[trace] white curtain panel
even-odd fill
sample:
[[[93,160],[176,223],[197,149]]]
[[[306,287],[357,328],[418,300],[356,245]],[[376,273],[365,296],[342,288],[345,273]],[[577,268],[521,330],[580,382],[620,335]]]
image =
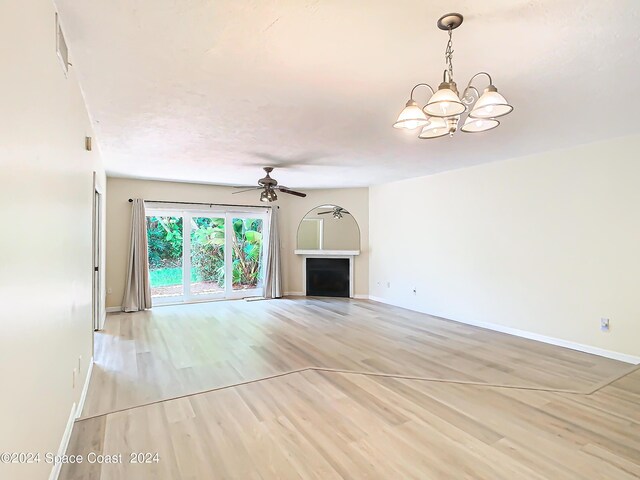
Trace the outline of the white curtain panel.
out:
[[[132,217],[130,247],[128,260],[126,284],[122,307],[123,311],[128,312],[134,312],[152,308],[149,274],[146,220],[144,201],[141,199],[134,199],[132,203]]]
[[[265,274],[264,294],[266,298],[278,298],[282,297],[282,274],[280,248],[280,238],[278,221],[279,213],[279,207],[275,206],[271,209],[271,214],[269,234],[268,250],[267,254]]]

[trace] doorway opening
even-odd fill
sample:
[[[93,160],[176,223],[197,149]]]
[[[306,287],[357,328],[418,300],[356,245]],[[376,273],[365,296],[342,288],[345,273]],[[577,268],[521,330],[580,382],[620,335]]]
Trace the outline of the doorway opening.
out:
[[[148,209],[146,215],[150,280],[153,305],[173,303],[189,303],[211,300],[263,296],[264,263],[267,247],[269,216],[265,210],[253,211],[226,210],[222,206],[219,211]]]
[[[103,254],[102,246],[103,230],[103,195],[95,180],[95,173],[94,176],[93,201],[92,224],[92,329],[95,331],[103,329],[104,320],[104,314],[103,273],[101,267],[101,261]]]

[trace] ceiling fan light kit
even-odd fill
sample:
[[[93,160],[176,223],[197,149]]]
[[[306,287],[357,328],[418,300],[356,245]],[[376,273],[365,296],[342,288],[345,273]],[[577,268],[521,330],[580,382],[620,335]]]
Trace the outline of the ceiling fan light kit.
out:
[[[260,199],[261,202],[272,202],[277,200],[277,195],[273,189],[269,188],[265,188],[261,194]]]
[[[466,133],[476,133],[492,130],[501,124],[496,118],[506,115],[514,109],[497,90],[490,75],[485,72],[480,72],[472,76],[461,96],[454,80],[452,58],[453,54],[452,37],[452,32],[463,23],[463,15],[456,13],[450,13],[441,17],[437,23],[437,27],[448,32],[449,38],[445,52],[445,58],[446,68],[443,74],[443,79],[436,92],[429,84],[419,83],[412,88],[409,100],[393,125],[394,128],[412,130],[422,126],[418,138],[425,139],[439,138],[447,135],[452,136],[458,129],[461,115],[470,110],[460,130]],[[414,93],[417,88],[422,86],[428,88],[431,93],[430,99],[422,109],[414,99]],[[486,76],[489,83],[481,95],[473,82],[480,76]]]
[[[278,197],[276,191],[300,197],[306,197],[306,193],[299,192],[292,190],[287,187],[279,185],[277,181],[269,175],[275,169],[272,167],[263,167],[263,169],[266,173],[265,177],[258,180],[258,185],[251,187],[243,186],[234,188],[240,188],[244,190],[233,192],[233,194],[243,193],[248,191],[261,190],[260,201],[267,203],[277,201]]]

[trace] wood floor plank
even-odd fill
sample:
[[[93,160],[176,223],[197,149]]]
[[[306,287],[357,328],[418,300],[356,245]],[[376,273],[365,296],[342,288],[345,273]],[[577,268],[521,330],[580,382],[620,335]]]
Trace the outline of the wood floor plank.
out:
[[[310,370],[230,388],[181,398],[77,422],[69,450],[93,448],[91,438],[103,436],[103,452],[127,454],[131,451],[159,451],[161,463],[153,465],[102,465],[100,479],[294,479],[393,479],[554,480],[631,480],[640,478],[640,422],[616,416],[615,396],[611,396],[610,413],[601,410],[595,395],[573,395],[485,386],[450,384]],[[637,370],[630,380],[622,379],[600,390],[602,395],[622,389],[640,406],[640,392],[624,389],[624,385],[635,386],[640,374]],[[74,478],[70,469],[63,469],[62,480]],[[99,419],[106,427],[100,430]]]
[[[68,447],[67,452],[69,454],[82,456],[83,461],[79,463],[63,463],[61,469],[59,477],[68,480],[99,480],[101,477],[101,464],[88,462],[88,456],[90,452],[96,455],[103,455],[104,447],[105,428],[107,417],[102,416],[75,423]]]
[[[131,407],[309,367],[320,367],[483,383],[577,391],[587,391],[627,371],[630,366],[621,362],[453,322],[386,305],[362,300],[297,298],[257,302],[226,302],[162,307],[139,313],[109,315],[104,332],[97,333],[94,371],[82,416],[86,418]]]
[[[289,299],[266,302],[230,302],[159,308],[147,313],[112,315],[96,343],[96,363],[84,414],[96,416],[75,423],[67,454],[87,454],[91,452],[123,456],[123,463],[64,465],[59,479],[142,480],[276,479],[583,480],[631,480],[640,478],[640,371],[622,363],[366,301],[326,299]],[[144,464],[129,463],[130,453],[158,453],[160,461]]]

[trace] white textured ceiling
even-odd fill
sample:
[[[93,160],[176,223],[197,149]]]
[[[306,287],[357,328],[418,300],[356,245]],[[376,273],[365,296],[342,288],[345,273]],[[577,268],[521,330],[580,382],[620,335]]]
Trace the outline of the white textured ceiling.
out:
[[[274,178],[291,187],[363,186],[576,145],[640,131],[637,113],[640,102],[640,1],[534,0],[432,1],[346,0],[56,0],[74,64],[81,82],[109,175],[222,184],[253,184],[262,174],[259,166],[275,165]],[[454,10],[466,16],[463,26],[454,32],[454,74],[460,87],[478,70],[490,71],[499,90],[516,107],[498,129],[481,134],[457,134],[452,138],[421,140],[390,127],[415,83],[427,82],[436,87],[443,75],[446,34],[435,27],[438,16]],[[418,93],[418,101],[426,101],[425,91]]]

